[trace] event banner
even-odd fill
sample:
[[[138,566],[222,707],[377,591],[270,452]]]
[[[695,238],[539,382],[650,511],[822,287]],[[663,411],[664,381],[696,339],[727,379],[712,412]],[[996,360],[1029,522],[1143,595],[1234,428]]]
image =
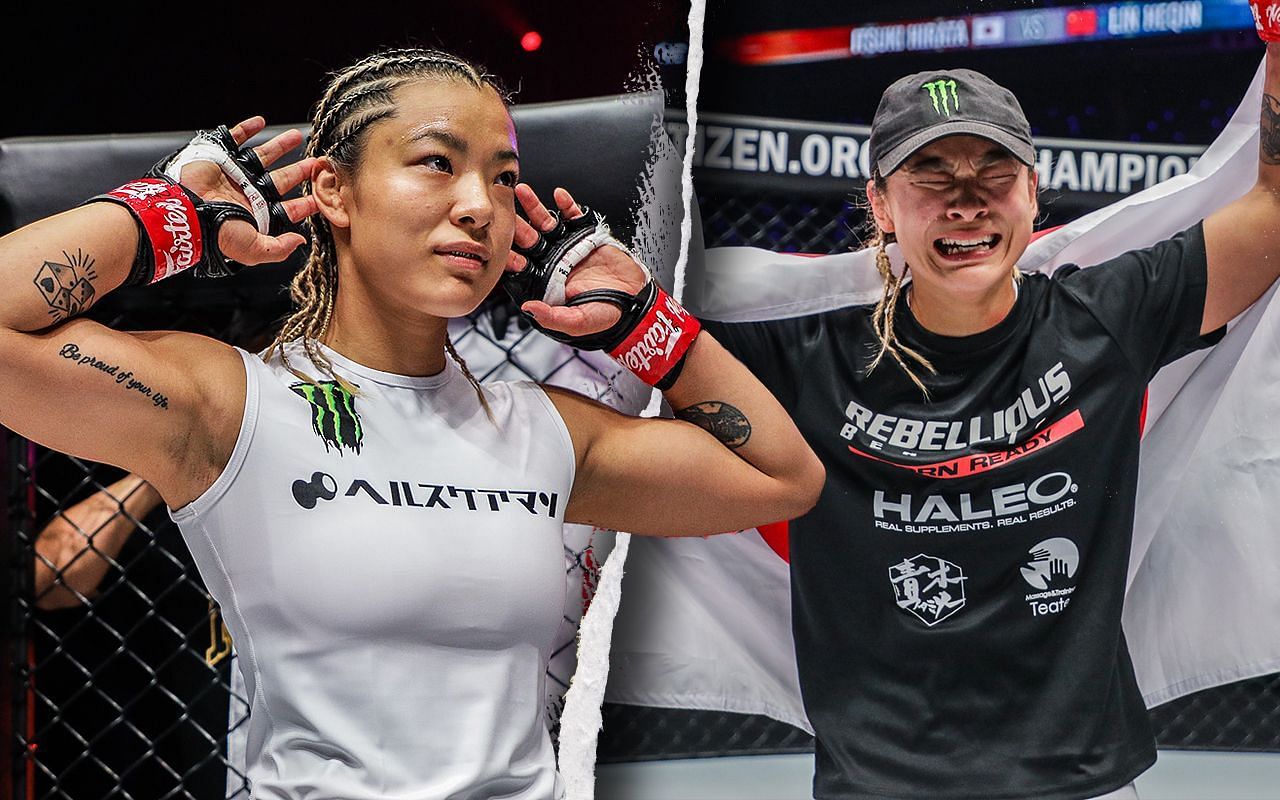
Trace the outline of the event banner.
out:
[[[717,114],[699,114],[692,162],[698,186],[732,185],[759,190],[790,191],[813,193],[846,193],[859,186],[871,175],[868,150],[869,126]],[[1042,190],[1120,196],[1128,195],[1188,171],[1205,148],[1201,146],[1050,138],[1036,139],[1037,153],[1036,167]],[[683,148],[688,128],[682,113],[668,109],[666,127],[679,148]]]

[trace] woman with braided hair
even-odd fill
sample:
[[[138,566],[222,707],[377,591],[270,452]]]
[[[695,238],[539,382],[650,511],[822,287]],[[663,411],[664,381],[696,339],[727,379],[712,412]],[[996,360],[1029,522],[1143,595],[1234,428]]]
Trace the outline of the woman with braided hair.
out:
[[[455,56],[425,49],[376,54],[337,74],[317,106],[307,158],[266,171],[302,141],[295,129],[251,149],[241,146],[266,126],[261,117],[199,135],[143,178],[0,239],[0,422],[43,445],[126,468],[153,484],[170,508],[235,639],[252,704],[247,764],[255,798],[553,798],[563,794],[542,712],[544,670],[563,605],[562,523],[568,520],[642,533],[703,535],[793,516],[813,504],[824,471],[772,396],[697,325],[565,190],[557,190],[554,214],[518,178],[518,143],[504,96],[493,78]],[[117,332],[74,316],[119,284],[157,280],[187,268],[208,275],[281,259],[305,241],[288,227],[307,219],[313,252],[292,286],[299,308],[263,358],[184,332]],[[446,322],[475,308],[505,273],[509,286],[537,327],[564,341],[607,350],[664,393],[679,420],[628,418],[572,392],[526,383],[478,385],[452,353]],[[283,202],[280,197],[306,181],[305,196]]]
[[[1133,528],[1146,388],[1160,367],[1217,341],[1224,326],[1265,293],[1280,274],[1280,30],[1275,2],[1258,24],[1268,38],[1257,183],[1252,189],[1173,236],[1084,269],[1068,263],[1050,275],[1018,271],[1037,217],[1037,180],[1031,128],[1015,96],[983,74],[962,68],[905,75],[885,89],[871,124],[869,147],[873,176],[867,183],[876,270],[849,279],[852,291],[824,303],[821,313],[779,318],[808,299],[777,291],[759,303],[762,319],[706,324],[772,388],[828,468],[829,480],[815,509],[789,526],[791,607],[799,686],[815,739],[815,798],[1136,799],[1134,779],[1156,761],[1155,741],[1121,625]],[[770,270],[778,284],[779,260],[731,250],[718,270]],[[747,292],[765,284],[738,279]]]

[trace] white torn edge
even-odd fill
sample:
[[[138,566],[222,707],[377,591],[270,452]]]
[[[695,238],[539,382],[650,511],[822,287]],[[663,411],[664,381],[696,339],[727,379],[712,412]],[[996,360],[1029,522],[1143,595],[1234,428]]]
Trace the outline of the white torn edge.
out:
[[[608,674],[613,621],[620,603],[622,575],[630,539],[630,534],[618,533],[612,551],[602,567],[595,596],[579,627],[579,646],[577,667],[565,697],[565,707],[561,719],[559,766],[566,790],[566,800],[594,800],[596,751],[599,731],[602,727],[602,705]]]
[[[609,669],[609,657],[614,621],[621,599],[621,583],[631,535],[619,531],[612,551],[602,567],[595,596],[580,625],[577,667],[565,699],[565,707],[561,719],[559,766],[566,790],[566,800],[595,800],[595,766],[598,735],[602,727],[602,707]],[[698,83],[702,60],[702,40],[705,0],[692,0],[688,19],[689,41],[686,81],[686,109],[688,125],[682,165],[682,209],[680,249],[675,269],[672,296],[679,300],[683,297],[689,245],[692,237],[692,163],[696,135]],[[657,416],[661,413],[662,394],[655,389],[642,416]]]
[[[683,156],[682,187],[683,215],[681,225],[681,241],[672,296],[678,300],[683,300],[688,252],[692,235],[692,212],[693,193],[692,170],[696,137],[699,76],[703,58],[702,40],[705,0],[692,0],[689,18],[689,44],[686,81],[686,99],[687,131]]]

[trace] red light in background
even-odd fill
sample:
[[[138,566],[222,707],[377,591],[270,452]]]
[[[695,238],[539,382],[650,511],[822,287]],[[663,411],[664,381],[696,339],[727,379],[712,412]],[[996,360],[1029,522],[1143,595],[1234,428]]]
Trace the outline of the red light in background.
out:
[[[532,52],[538,50],[542,44],[542,37],[537,31],[528,31],[521,37],[520,42],[521,47],[527,52]]]

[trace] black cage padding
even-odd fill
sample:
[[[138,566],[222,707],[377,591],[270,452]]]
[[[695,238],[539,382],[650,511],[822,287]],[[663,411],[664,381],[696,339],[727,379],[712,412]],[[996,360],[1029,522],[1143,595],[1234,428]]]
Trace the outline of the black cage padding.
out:
[[[7,663],[0,675],[0,797],[70,800],[111,797],[223,800],[229,787],[238,800],[247,798],[241,766],[227,751],[228,709],[247,705],[231,689],[229,663],[205,664],[205,652],[211,641],[208,600],[186,549],[162,510],[145,519],[120,551],[96,595],[79,607],[57,610],[37,609],[34,588],[35,536],[52,517],[118,478],[120,471],[46,450],[0,428],[0,588],[7,599],[3,638]],[[523,177],[549,202],[552,188],[563,185],[581,201],[606,214],[622,239],[631,239],[642,200],[642,178],[653,166],[665,102],[661,91],[514,107]],[[136,177],[191,137],[190,131],[128,135],[0,139],[0,234],[67,209]],[[303,256],[297,252],[287,263],[253,268],[229,279],[203,280],[186,273],[153,286],[127,287],[102,298],[85,316],[121,330],[183,330],[245,345],[289,309],[285,283]],[[568,348],[555,359],[524,356],[541,336],[504,309],[505,293],[500,291],[451,333],[479,380],[547,380],[581,358]],[[548,690],[563,692],[571,674],[577,620],[568,604],[547,673]],[[566,543],[566,580],[573,581],[593,567],[588,545]]]
[[[511,109],[518,133],[522,176],[549,202],[552,187],[563,186],[608,216],[614,228],[627,237],[632,233],[631,218],[640,199],[638,180],[649,158],[651,129],[663,112],[663,94],[656,91],[562,102],[516,106]],[[93,195],[109,190],[144,173],[155,162],[187,141],[192,131],[141,134],[12,138],[0,140],[0,234],[72,207]],[[292,126],[284,125],[270,128],[266,136]],[[210,120],[211,127],[222,121]]]

